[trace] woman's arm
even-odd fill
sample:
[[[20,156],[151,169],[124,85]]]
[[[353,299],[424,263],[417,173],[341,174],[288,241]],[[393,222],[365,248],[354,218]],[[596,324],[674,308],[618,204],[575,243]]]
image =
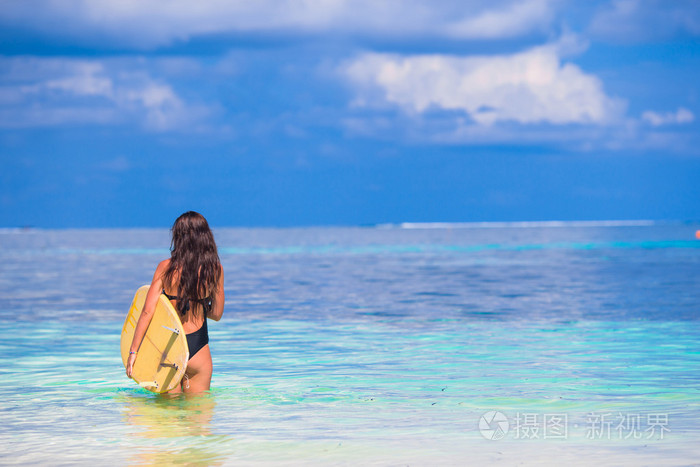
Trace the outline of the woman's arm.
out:
[[[156,269],[149,290],[147,294],[142,312],[139,317],[134,333],[133,339],[131,344],[129,357],[127,361],[126,372],[127,376],[131,377],[133,370],[133,365],[136,359],[136,354],[142,342],[153,316],[159,297],[163,288],[163,284],[162,279],[170,260],[165,260],[160,263]]]
[[[213,320],[218,321],[220,320],[223,314],[225,298],[223,285],[224,281],[224,275],[223,266],[220,266],[220,276],[218,286],[216,293],[215,307],[208,312],[208,317]]]

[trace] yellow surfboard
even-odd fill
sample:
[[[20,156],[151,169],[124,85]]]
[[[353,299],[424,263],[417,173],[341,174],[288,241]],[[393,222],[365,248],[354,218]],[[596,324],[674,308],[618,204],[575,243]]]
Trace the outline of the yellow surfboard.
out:
[[[151,391],[160,393],[169,391],[179,384],[185,372],[189,356],[189,351],[185,333],[177,313],[169,300],[161,294],[158,300],[155,312],[138,352],[133,368],[132,377],[139,385]],[[121,355],[125,368],[137,322],[143,309],[146,298],[150,285],[143,285],[136,293],[126,318],[121,335]]]

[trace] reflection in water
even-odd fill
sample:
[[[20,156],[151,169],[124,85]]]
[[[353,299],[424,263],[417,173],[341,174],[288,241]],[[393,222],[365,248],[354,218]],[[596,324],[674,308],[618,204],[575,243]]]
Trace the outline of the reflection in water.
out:
[[[126,408],[125,417],[126,423],[135,428],[133,432],[135,451],[131,459],[132,464],[163,465],[181,464],[193,465],[221,465],[232,452],[232,436],[212,433],[211,422],[216,404],[215,397],[209,393],[194,395],[179,394],[171,395],[132,394],[124,398]]]

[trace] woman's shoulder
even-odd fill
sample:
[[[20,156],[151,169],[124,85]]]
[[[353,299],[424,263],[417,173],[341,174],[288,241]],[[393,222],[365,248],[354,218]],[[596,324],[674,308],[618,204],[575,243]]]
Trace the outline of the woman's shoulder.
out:
[[[159,263],[156,270],[161,272],[165,272],[168,268],[170,265],[171,259],[169,258],[164,260]]]

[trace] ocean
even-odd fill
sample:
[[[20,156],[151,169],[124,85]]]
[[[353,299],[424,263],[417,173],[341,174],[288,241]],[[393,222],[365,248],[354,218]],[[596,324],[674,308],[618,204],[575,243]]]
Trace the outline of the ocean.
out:
[[[700,462],[700,253],[699,223],[617,222],[450,224],[410,224],[363,227],[258,229],[214,228],[225,273],[225,309],[222,321],[209,323],[214,369],[211,392],[199,396],[167,398],[145,391],[125,376],[119,350],[121,327],[136,288],[150,282],[156,264],[170,255],[168,229],[0,230],[0,376],[0,456],[3,464],[100,465],[149,464],[234,465],[686,465]]]

